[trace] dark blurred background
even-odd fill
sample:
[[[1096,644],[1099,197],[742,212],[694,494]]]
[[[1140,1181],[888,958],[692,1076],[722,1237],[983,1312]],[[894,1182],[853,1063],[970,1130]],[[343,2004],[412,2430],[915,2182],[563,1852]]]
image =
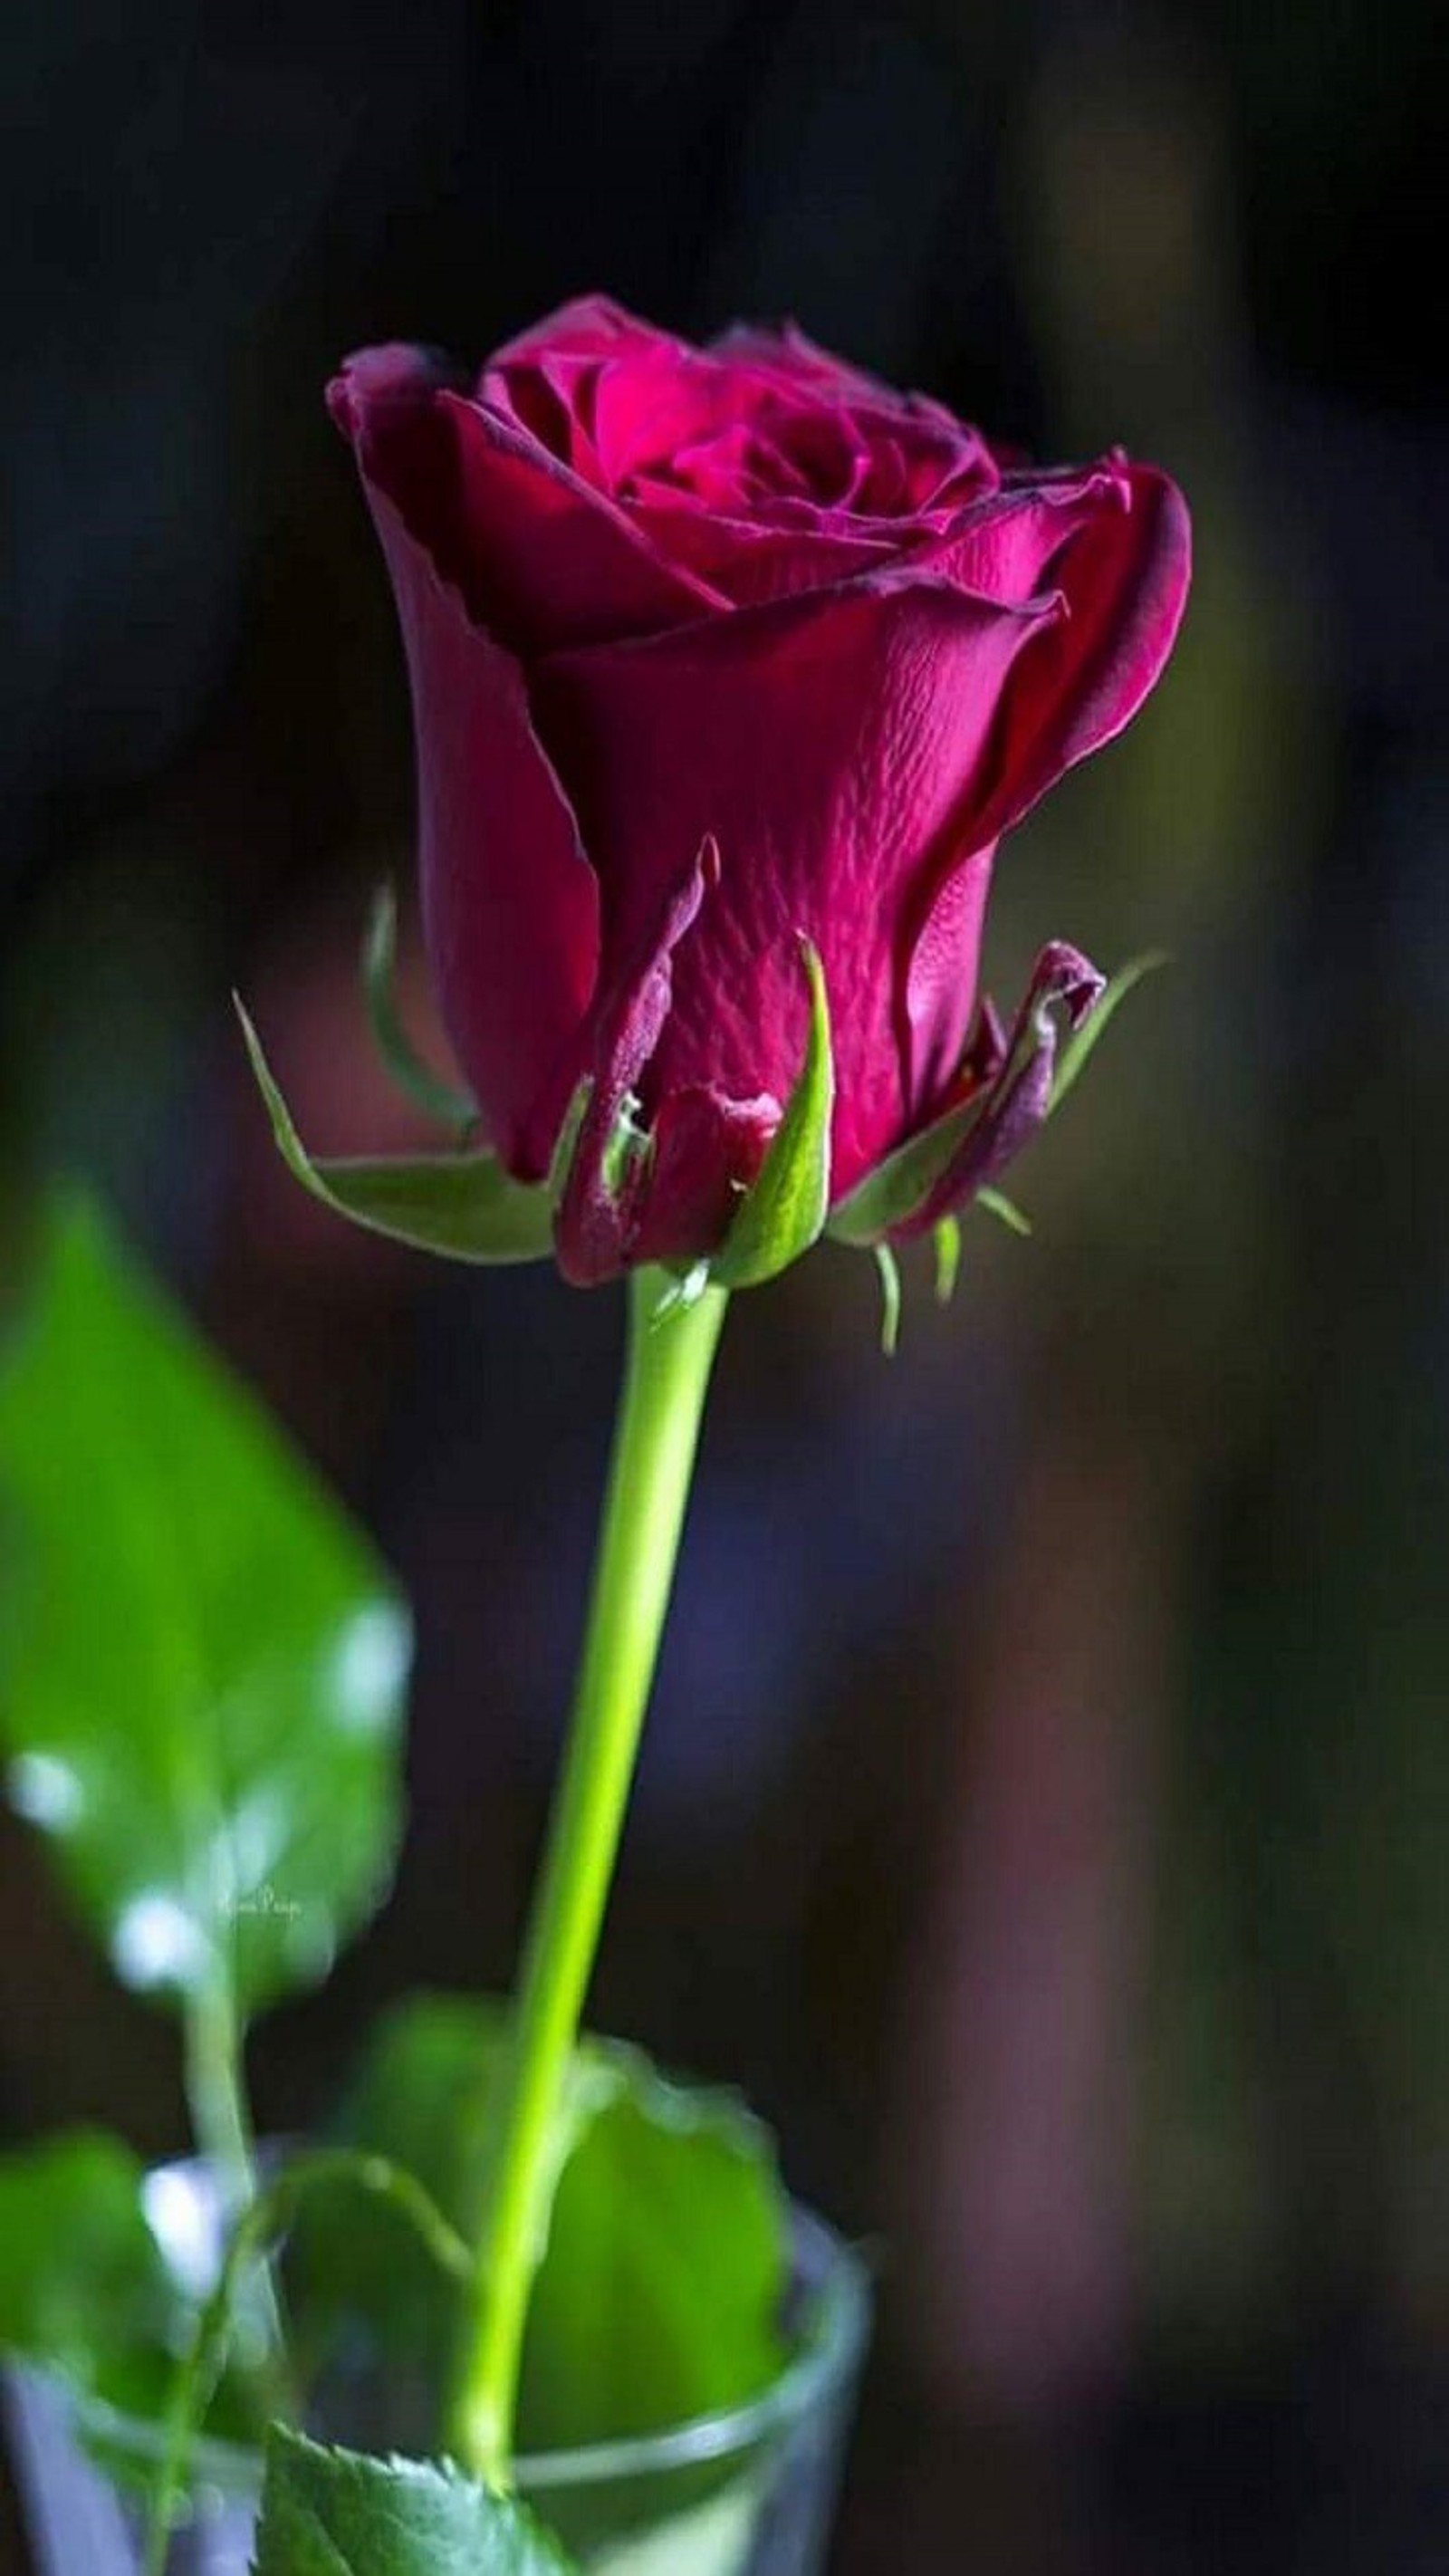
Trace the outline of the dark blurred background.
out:
[[[394,1907],[320,2000],[277,2015],[253,2049],[262,2118],[289,2127],[320,2112],[370,2011],[411,1983],[507,1980],[558,1736],[615,1384],[619,1298],[437,1268],[333,1227],[280,1173],[244,1071],[227,988],[246,988],[311,1140],[338,1149],[407,1139],[363,1038],[353,960],[369,889],[410,862],[406,687],[379,555],[319,390],[342,351],[390,335],[484,350],[564,295],[596,285],[689,332],[790,309],[814,335],[1052,457],[1124,443],[1171,466],[1194,502],[1200,572],[1178,659],[1130,738],[1065,787],[1002,854],[988,962],[1002,992],[1049,934],[1112,962],[1156,942],[1176,961],[1133,1000],[1076,1100],[1013,1181],[1037,1225],[1029,1244],[973,1220],[958,1307],[943,1318],[913,1277],[900,1359],[878,1358],[870,1265],[827,1254],[733,1316],[595,2016],[677,2062],[740,2082],[780,2129],[792,2184],[880,2246],[881,2317],[836,2561],[840,2575],[1420,2571],[1449,2564],[1449,1260],[1443,1180],[1449,1124],[1449,409],[1426,279],[1444,270],[1449,46],[1431,0],[1156,0],[414,0],[410,8],[57,0],[11,24],[1,194],[10,279],[0,395],[10,520],[0,775],[0,1248],[48,1171],[83,1167],[373,1527],[418,1604],[411,1840]],[[182,2134],[172,2036],[92,1963],[22,1827],[0,1815],[0,2134],[105,2113],[157,2152]]]

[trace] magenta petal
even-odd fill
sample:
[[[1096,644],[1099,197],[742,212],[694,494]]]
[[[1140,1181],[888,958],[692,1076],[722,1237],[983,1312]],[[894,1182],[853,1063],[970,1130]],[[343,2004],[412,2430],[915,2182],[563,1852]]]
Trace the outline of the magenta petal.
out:
[[[543,363],[558,355],[606,355],[625,341],[635,341],[646,345],[665,336],[602,292],[578,296],[526,328],[499,349],[489,361],[488,374],[503,376],[510,368],[530,363]]]
[[[814,343],[791,319],[777,325],[738,323],[729,327],[709,345],[709,355],[735,368],[748,362],[778,382],[806,388],[821,398],[833,398],[843,404],[858,399],[900,408],[909,400],[872,375]]]
[[[1057,1049],[1056,1012],[1060,1010],[1073,1030],[1087,1016],[1104,990],[1105,980],[1082,954],[1065,943],[1052,943],[1039,953],[1026,994],[992,1075],[979,1112],[956,1154],[920,1207],[893,1233],[895,1242],[909,1241],[959,1209],[997,1179],[1042,1124],[1050,1104]]]
[[[997,845],[993,841],[955,864],[934,893],[912,943],[905,981],[903,1050],[907,1077],[907,1115],[913,1122],[928,1118],[956,1081],[969,1035],[978,1015],[976,999],[986,911]]]
[[[809,935],[821,953],[831,1002],[838,1090],[832,1160],[838,1197],[898,1139],[908,1121],[896,1001],[912,903],[947,872],[951,854],[976,848],[975,798],[1005,680],[1052,604],[1008,610],[907,575],[887,575],[745,611],[641,643],[557,657],[534,674],[539,729],[566,783],[603,888],[608,955],[632,953],[667,891],[679,852],[713,833],[724,859],[721,889],[678,962],[672,1012],[646,1086],[646,1101],[695,1085],[737,1100],[789,1097],[804,1050],[807,1003],[799,968],[799,934]]]
[[[1065,771],[1116,736],[1126,726],[1157,682],[1171,650],[1186,602],[1190,577],[1191,535],[1186,505],[1174,484],[1155,469],[1124,462],[1113,470],[1113,483],[1052,556],[1045,577],[1064,599],[1067,615],[1021,656],[1004,697],[996,751],[994,788],[983,819],[992,835],[1011,827]]]
[[[922,558],[930,567],[983,597],[1017,599],[1058,586],[1058,559],[1071,540],[1102,517],[1125,514],[1132,507],[1132,479],[1123,461],[1109,457],[1093,466],[1025,481],[1018,479],[961,510],[945,537]]]
[[[698,1087],[670,1093],[661,1103],[651,1129],[651,1156],[646,1193],[630,1255],[636,1261],[686,1261],[717,1247],[739,1207],[740,1196],[755,1182],[781,1115],[781,1104],[768,1094],[751,1101],[733,1101],[713,1091]]]
[[[577,1038],[594,991],[599,945],[597,888],[566,798],[535,735],[518,666],[470,618],[386,495],[368,481],[368,495],[392,576],[411,676],[417,743],[420,878],[426,932],[443,1019],[495,1150],[518,1177],[542,1177],[572,1083]]]
[[[556,1218],[556,1243],[560,1270],[575,1286],[595,1285],[622,1270],[631,1252],[645,1180],[644,1163],[613,1177],[606,1162],[619,1117],[653,1055],[670,1008],[674,952],[695,921],[707,891],[717,883],[720,857],[707,836],[689,866],[671,887],[651,929],[598,1015],[593,1046],[592,1087]]]
[[[488,620],[523,653],[601,642],[676,626],[726,606],[723,595],[686,567],[672,566],[610,497],[549,451],[526,429],[446,386],[436,397],[455,434],[459,483],[459,543],[486,583]]]

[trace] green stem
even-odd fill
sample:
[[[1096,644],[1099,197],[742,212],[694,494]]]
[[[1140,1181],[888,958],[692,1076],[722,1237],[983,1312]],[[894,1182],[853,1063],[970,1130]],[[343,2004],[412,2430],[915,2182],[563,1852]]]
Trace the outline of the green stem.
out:
[[[224,2204],[233,2217],[246,2208],[256,2195],[255,2149],[246,2105],[239,2026],[226,1991],[219,1985],[195,1992],[188,2001],[185,2035],[185,2073],[187,2100],[197,2149],[208,2167]]]
[[[229,1991],[221,1982],[193,1993],[188,2005],[185,2028],[185,2084],[194,2140],[215,2186],[227,2227],[237,2227],[259,2201],[260,2186],[254,2138],[246,2097],[241,2030]],[[288,2343],[279,2286],[269,2264],[260,2267],[256,2296],[265,2340],[264,2380],[272,2403],[286,2413],[292,2412],[288,2365]]]
[[[628,1354],[585,1639],[564,1762],[528,1933],[502,2100],[493,2099],[482,2217],[449,2414],[449,2445],[471,2471],[498,2485],[508,2482],[519,2369],[528,2302],[557,2176],[551,2140],[597,1949],[669,1597],[710,1373],[727,1301],[725,1290],[707,1286],[695,1302],[667,1303],[673,1282],[643,1269],[631,1278]]]
[[[420,2183],[384,2157],[341,2149],[315,2151],[298,2157],[250,2202],[236,2225],[217,2283],[196,2321],[189,2350],[177,2363],[163,2425],[162,2463],[148,2513],[144,2576],[164,2576],[170,2538],[185,2485],[190,2449],[219,2382],[237,2307],[249,2265],[266,2260],[269,2248],[288,2232],[301,2202],[319,2190],[352,2189],[389,2203],[412,2228],[437,2266],[458,2280],[470,2277],[471,2254]]]

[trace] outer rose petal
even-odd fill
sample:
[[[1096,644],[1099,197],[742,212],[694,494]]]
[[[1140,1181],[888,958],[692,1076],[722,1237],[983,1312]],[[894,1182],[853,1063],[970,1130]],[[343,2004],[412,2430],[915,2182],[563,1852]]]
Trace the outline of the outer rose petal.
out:
[[[417,742],[420,866],[425,929],[444,1021],[496,1151],[520,1178],[542,1177],[571,1085],[581,1027],[595,986],[599,946],[597,887],[569,806],[534,732],[521,676],[514,661],[475,623],[387,493],[371,477],[366,446],[358,440],[364,481],[393,582],[409,665]]]
[[[945,872],[946,854],[977,847],[976,793],[1004,683],[1056,603],[1008,609],[972,600],[944,585],[894,573],[712,621],[641,643],[557,656],[533,675],[538,728],[571,795],[602,883],[608,957],[628,956],[646,936],[684,849],[712,834],[721,848],[721,882],[675,961],[673,1005],[642,1092],[650,1105],[683,1088],[703,1087],[740,1102],[766,1091],[784,1101],[799,1071],[807,1006],[799,969],[798,933],[811,935],[823,959],[831,1003],[837,1079],[833,1188],[838,1197],[900,1136],[907,1106],[894,1012],[901,945],[915,889]],[[975,955],[961,959],[962,978],[974,988]]]
[[[1016,663],[1002,702],[994,784],[982,819],[993,839],[1024,814],[1062,773],[1124,728],[1160,675],[1181,620],[1190,572],[1190,534],[1185,504],[1166,477],[1114,457],[1084,471],[1015,478],[1001,494],[966,512],[949,540],[928,558],[934,568],[991,597],[1019,596],[1025,587],[1060,587],[1070,614],[1038,637]],[[948,1088],[970,1025],[971,998],[954,965],[963,943],[956,921],[963,911],[977,923],[986,888],[949,874],[934,895],[912,949],[904,991],[913,1116],[927,1118]]]
[[[736,323],[709,344],[709,354],[731,365],[748,363],[779,381],[810,388],[846,403],[859,398],[903,409],[909,398],[859,367],[814,343],[789,317],[778,324]]]
[[[922,925],[911,944],[904,989],[902,1049],[906,1071],[908,1124],[926,1123],[953,1087],[976,1016],[976,964],[982,949],[986,911],[997,844],[993,841],[953,865],[927,905]]]
[[[557,355],[606,355],[623,343],[633,341],[646,344],[668,337],[605,294],[595,293],[573,298],[504,343],[488,362],[487,375],[502,374],[509,368],[529,362],[541,362]]]
[[[645,1181],[642,1163],[611,1176],[607,1156],[620,1114],[635,1091],[653,1054],[670,1008],[675,950],[693,926],[704,898],[718,882],[718,851],[707,837],[685,871],[677,877],[647,933],[615,980],[596,1017],[592,1051],[592,1085],[557,1214],[555,1232],[560,1269],[574,1285],[591,1286],[618,1272],[632,1253]]]
[[[1047,577],[1065,598],[1069,615],[1022,656],[1003,699],[987,828],[996,835],[1016,823],[1062,774],[1122,731],[1155,685],[1170,653],[1186,603],[1191,567],[1191,533],[1186,505],[1174,484],[1156,469],[1124,462],[1116,470],[1119,497],[1092,510],[1049,561]],[[1047,482],[1034,495],[1040,501],[1060,485]]]
[[[1057,583],[1057,564],[1071,540],[1105,514],[1121,515],[1132,507],[1130,472],[1121,460],[1110,458],[1078,472],[1012,484],[971,504],[959,514],[946,537],[923,558],[931,568],[976,594],[1002,600],[1018,599]]]
[[[993,1024],[984,1024],[976,1048],[982,1059],[973,1069],[971,1088],[982,1092],[979,1115],[955,1156],[920,1207],[892,1235],[898,1245],[921,1235],[942,1217],[957,1211],[1002,1174],[1042,1124],[1049,1111],[1057,1055],[1056,1010],[1061,1009],[1071,1030],[1077,1028],[1101,998],[1105,980],[1079,951],[1060,941],[1041,950],[1011,1030],[1003,1042]]]

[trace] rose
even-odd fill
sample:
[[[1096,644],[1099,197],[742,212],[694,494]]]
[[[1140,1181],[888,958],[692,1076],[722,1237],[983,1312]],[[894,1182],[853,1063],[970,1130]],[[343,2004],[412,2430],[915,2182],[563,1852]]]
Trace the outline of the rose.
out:
[[[977,995],[984,913],[997,841],[1062,773],[1128,723],[1164,667],[1187,594],[1190,537],[1183,499],[1164,474],[1114,453],[1089,466],[1040,472],[1009,459],[931,400],[896,393],[785,330],[738,329],[700,350],[588,298],[509,343],[475,380],[411,347],[373,348],[346,362],[328,398],[356,452],[397,595],[416,707],[424,925],[444,1017],[493,1148],[518,1179],[542,1177],[581,1077],[594,1084],[558,1226],[559,1259],[572,1278],[592,1281],[637,1260],[694,1259],[717,1247],[761,1163],[803,1061],[808,1007],[800,935],[822,959],[835,1045],[830,1197],[838,1204],[904,1144],[970,1099],[982,1114],[901,1232],[929,1221],[995,1173],[1046,1108],[1051,1002],[1080,1014],[1101,984],[1071,949],[1045,950],[1010,1041]]]

